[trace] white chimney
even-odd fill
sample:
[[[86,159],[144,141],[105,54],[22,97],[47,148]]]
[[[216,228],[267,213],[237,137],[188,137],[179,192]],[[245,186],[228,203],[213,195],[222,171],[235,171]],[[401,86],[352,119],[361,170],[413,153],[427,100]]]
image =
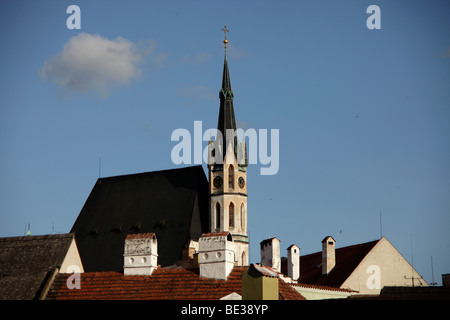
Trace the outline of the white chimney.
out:
[[[153,271],[157,268],[157,259],[158,255],[157,248],[157,241],[155,233],[142,233],[140,234],[130,234],[125,238],[124,259],[124,275],[151,275]]]
[[[199,261],[200,277],[223,280],[226,280],[233,269],[235,260],[234,245],[231,234],[227,231],[215,232],[203,234],[199,239]]]
[[[287,262],[288,276],[294,280],[298,280],[300,276],[300,248],[296,245],[294,244],[287,248]]]
[[[260,243],[261,253],[261,264],[270,267],[276,271],[281,273],[281,269],[280,246],[280,240],[276,238],[272,238],[264,240]]]
[[[336,263],[335,256],[335,240],[330,236],[326,236],[322,241],[322,274],[325,275],[329,274],[329,273],[334,267]]]

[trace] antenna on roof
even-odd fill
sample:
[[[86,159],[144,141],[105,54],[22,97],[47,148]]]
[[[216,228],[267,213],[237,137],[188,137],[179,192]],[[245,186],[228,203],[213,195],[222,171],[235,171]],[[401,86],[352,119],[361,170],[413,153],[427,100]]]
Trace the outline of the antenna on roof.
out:
[[[433,262],[433,258],[431,255],[431,261],[432,277],[432,283],[431,281],[430,285],[434,286],[438,284],[434,281],[434,271]]]
[[[419,274],[420,277],[414,277],[413,257],[413,237],[411,233],[411,278],[406,277],[406,275],[403,277],[406,279],[411,279],[412,284],[411,285],[413,288],[414,286],[414,280],[418,280],[419,286],[422,285],[421,280],[420,282],[421,278],[423,281],[423,277]]]
[[[98,166],[100,167],[98,167],[99,171],[99,178],[101,178],[101,154],[99,154],[99,162]]]
[[[384,237],[383,236],[382,229],[382,220],[381,209],[379,213],[380,227],[380,238]]]

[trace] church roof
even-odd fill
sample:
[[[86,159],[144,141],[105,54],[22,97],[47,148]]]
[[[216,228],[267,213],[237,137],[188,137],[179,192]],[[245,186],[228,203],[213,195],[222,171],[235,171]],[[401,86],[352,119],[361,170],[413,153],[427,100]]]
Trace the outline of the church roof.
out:
[[[55,268],[60,268],[65,258],[71,244],[74,238],[74,234],[56,234],[52,235],[30,236],[0,238],[0,300],[31,300],[39,297],[43,284],[50,274]]]
[[[188,269],[180,267],[174,268],[159,268],[154,271],[151,276],[126,276],[120,272],[96,272],[80,273],[81,288],[76,290],[67,289],[66,280],[72,274],[58,274],[47,296],[49,300],[63,299],[102,300],[113,299],[117,300],[124,299],[129,300],[133,299],[140,300],[218,300],[230,294],[235,293],[242,295],[242,273],[249,267],[235,267],[226,280],[216,280],[200,277],[197,269]],[[280,299],[287,300],[304,300],[303,296],[285,282],[279,278],[279,289]]]
[[[322,275],[322,269],[321,265],[322,261],[322,252],[320,251],[312,254],[306,255],[300,257],[300,277],[298,280],[299,283],[334,287],[340,287],[347,279],[373,247],[377,244],[379,240],[369,242],[335,249],[335,256],[336,262],[335,266],[328,275]]]
[[[123,269],[124,242],[127,235],[135,233],[155,233],[158,240],[159,254],[158,261],[163,266],[171,265],[181,259],[182,250],[190,239],[197,239],[209,229],[208,198],[208,182],[201,166],[193,166],[183,168],[126,175],[98,179],[71,230],[75,234],[79,252],[85,271],[118,271]]]
[[[227,129],[231,129],[236,130],[236,123],[234,111],[233,100],[234,94],[231,85],[228,63],[226,52],[225,55],[223,71],[222,84],[221,90],[219,95],[220,99],[220,107],[218,125],[218,130],[220,130],[224,138]]]
[[[217,130],[222,134],[222,144],[219,148],[219,152],[221,152],[224,159],[230,142],[227,138],[228,130],[233,130],[230,132],[234,133],[237,129],[233,102],[234,93],[231,87],[231,83],[229,70],[226,49],[225,47],[225,54],[223,72],[222,82],[222,86],[219,94],[220,100],[220,105]],[[234,153],[237,158],[237,149],[238,145],[236,135],[235,137],[233,133]]]

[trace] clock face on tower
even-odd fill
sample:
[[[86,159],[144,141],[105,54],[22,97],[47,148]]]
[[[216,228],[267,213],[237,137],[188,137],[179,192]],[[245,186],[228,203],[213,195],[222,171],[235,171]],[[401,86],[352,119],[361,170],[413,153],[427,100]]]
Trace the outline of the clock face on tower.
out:
[[[213,181],[213,184],[215,188],[220,188],[222,186],[223,182],[223,180],[221,176],[216,176]]]
[[[245,181],[243,177],[239,177],[238,182],[240,188],[244,188],[245,185]]]

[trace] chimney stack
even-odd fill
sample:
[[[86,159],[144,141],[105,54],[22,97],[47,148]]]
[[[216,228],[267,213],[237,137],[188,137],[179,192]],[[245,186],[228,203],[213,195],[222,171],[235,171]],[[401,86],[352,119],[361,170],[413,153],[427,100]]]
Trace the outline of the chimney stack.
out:
[[[296,245],[294,244],[287,248],[287,263],[288,263],[287,267],[288,275],[291,279],[296,280],[300,279],[300,248]]]
[[[329,274],[329,273],[334,267],[336,263],[335,256],[335,240],[330,236],[326,236],[322,241],[322,274],[325,275]]]
[[[234,245],[231,234],[227,231],[219,232],[206,233],[201,236],[199,240],[199,261],[200,277],[223,280],[226,280],[228,276],[234,268],[235,257],[234,254]]]
[[[125,240],[124,257],[124,275],[151,275],[153,271],[157,268],[157,259],[158,255],[157,250],[157,241],[155,233],[142,233],[140,234],[128,234]]]
[[[281,273],[281,269],[280,246],[280,240],[274,237],[269,239],[264,240],[260,243],[261,253],[261,264],[270,267],[276,271]]]
[[[246,271],[244,271],[241,277],[242,283],[242,300],[279,300],[279,281],[278,274],[272,270],[268,268],[261,265],[254,264],[250,264]]]

